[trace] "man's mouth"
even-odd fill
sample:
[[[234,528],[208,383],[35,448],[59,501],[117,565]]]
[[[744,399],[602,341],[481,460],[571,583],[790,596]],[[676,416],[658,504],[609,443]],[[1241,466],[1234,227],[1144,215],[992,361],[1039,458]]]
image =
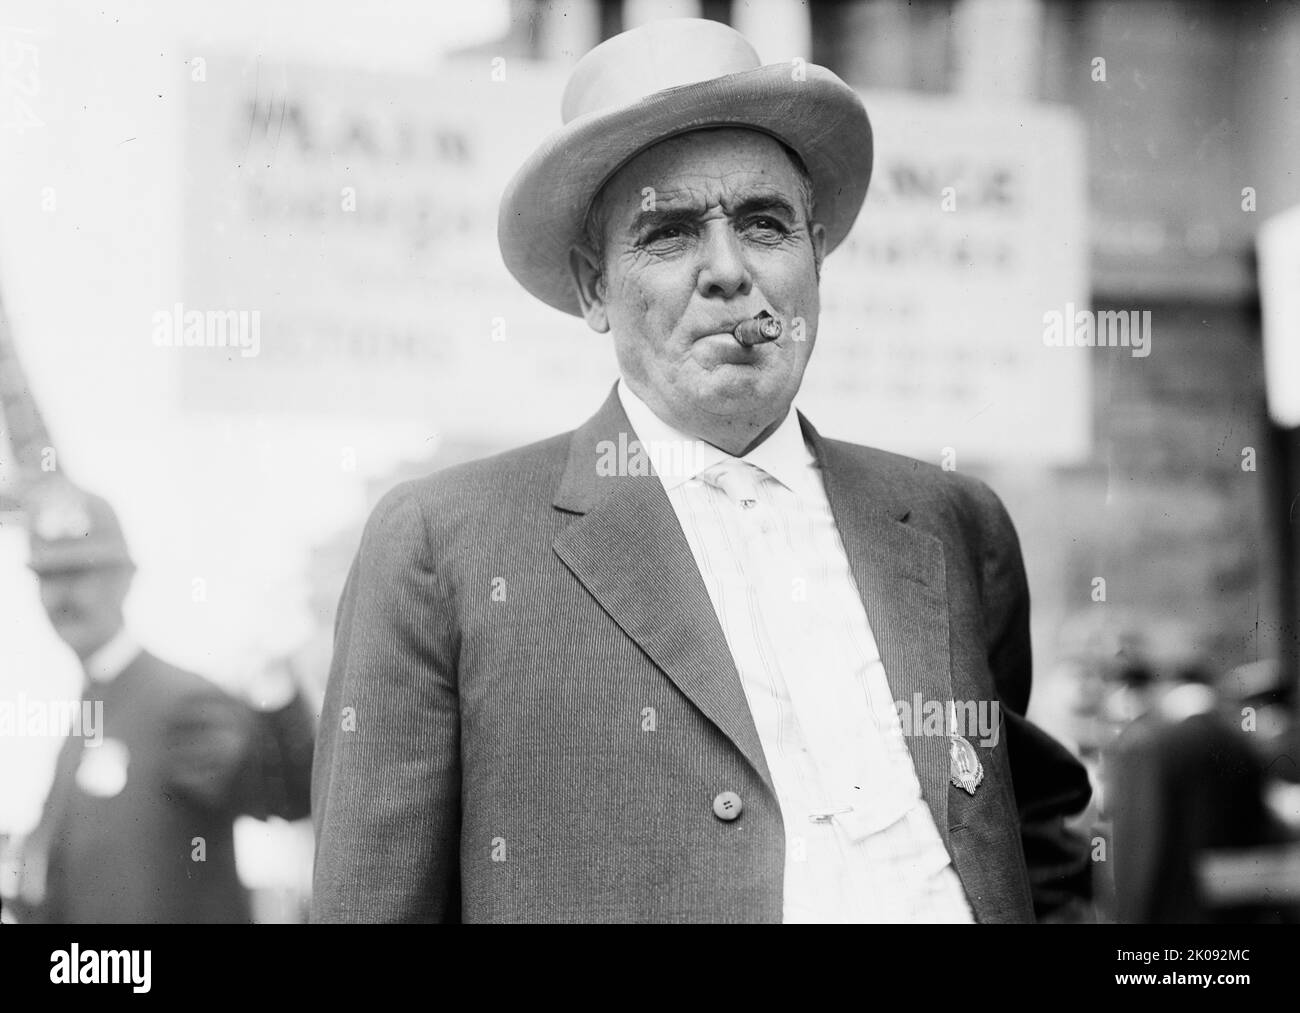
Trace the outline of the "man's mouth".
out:
[[[736,335],[737,328],[764,329],[770,334],[774,330],[778,337],[781,329],[781,320],[768,310],[763,310],[751,315],[728,318],[697,332],[693,340],[697,341],[707,337],[724,336],[738,342]],[[759,342],[776,340],[774,337],[765,337]]]

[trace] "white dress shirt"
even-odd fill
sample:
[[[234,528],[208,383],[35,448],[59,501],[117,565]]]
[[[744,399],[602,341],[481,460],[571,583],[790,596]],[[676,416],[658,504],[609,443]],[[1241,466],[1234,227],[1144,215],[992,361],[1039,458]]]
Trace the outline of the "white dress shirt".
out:
[[[973,921],[970,908],[921,791],[872,632],[834,521],[816,460],[804,442],[794,409],[764,442],[741,459],[669,427],[620,379],[617,392],[640,443],[654,465],[693,554],[737,668],[778,797],[785,827],[784,922],[850,922]]]

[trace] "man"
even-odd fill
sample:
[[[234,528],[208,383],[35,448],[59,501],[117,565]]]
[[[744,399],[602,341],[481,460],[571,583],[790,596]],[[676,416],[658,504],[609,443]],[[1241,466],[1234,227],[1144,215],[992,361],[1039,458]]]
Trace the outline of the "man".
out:
[[[1144,710],[1115,739],[1105,757],[1107,779],[1103,796],[1113,823],[1113,852],[1110,867],[1115,879],[1115,920],[1124,923],[1209,923],[1274,922],[1286,916],[1286,906],[1268,889],[1256,898],[1217,899],[1202,878],[1203,864],[1213,852],[1225,856],[1236,851],[1249,862],[1252,850],[1285,843],[1287,836],[1266,803],[1267,770],[1250,733],[1241,731],[1242,710],[1226,705],[1215,691],[1213,673],[1201,662],[1185,662],[1178,666],[1167,684],[1150,686]]]
[[[19,893],[12,904],[21,921],[51,923],[248,923],[251,919],[249,899],[236,872],[233,826],[235,816],[302,818],[308,814],[313,733],[311,714],[292,684],[259,685],[261,711],[233,698],[203,678],[162,661],[140,647],[126,629],[122,609],[135,569],[114,510],[101,498],[57,481],[32,498],[30,566],[38,576],[42,602],[56,632],[81,659],[87,678],[81,713],[90,715],[65,741],[40,821],[22,848]]]
[[[715,22],[656,22],[606,41],[577,64],[563,99],[565,125],[519,171],[501,201],[500,241],[507,266],[531,293],[612,337],[622,377],[601,410],[578,431],[397,487],[374,510],[344,591],[314,773],[317,855],[312,916],[319,921],[1013,921],[1055,914],[1087,889],[1087,857],[1061,824],[1090,794],[1082,767],[1023,719],[1030,683],[1027,591],[1015,533],[998,499],[978,482],[892,455],[827,439],[790,408],[817,335],[819,265],[848,232],[865,195],[871,160],[871,129],[858,97],[819,67],[763,66],[741,35]],[[954,700],[1000,718],[980,746],[941,717]],[[780,338],[746,347],[731,332],[763,312],[781,323]],[[939,711],[939,722],[902,722],[893,701]]]

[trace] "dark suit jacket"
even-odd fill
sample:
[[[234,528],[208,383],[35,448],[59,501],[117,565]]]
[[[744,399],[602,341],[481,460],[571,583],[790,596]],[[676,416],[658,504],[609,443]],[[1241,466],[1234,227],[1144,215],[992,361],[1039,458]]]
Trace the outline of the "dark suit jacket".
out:
[[[600,443],[636,439],[614,392],[599,412],[578,431],[399,486],[380,501],[368,524],[344,590],[317,748],[313,793],[317,840],[313,916],[318,921],[673,921],[780,922],[785,836],[777,798],[738,675],[691,551],[658,478],[599,476]],[[998,700],[1005,731],[995,749],[979,749],[987,775],[973,797],[951,785],[947,735],[908,738],[921,787],[979,921],[1027,921],[1088,888],[1087,854],[1061,825],[1089,796],[1086,774],[1066,750],[1024,721],[1030,685],[1027,587],[1014,528],[997,498],[980,482],[905,458],[821,437],[799,417],[822,466],[831,504],[896,700]],[[711,802],[723,790],[739,794],[744,814],[729,823],[715,817]],[[642,731],[644,709],[655,708],[655,731]]]
[[[28,846],[46,857],[44,900],[32,910],[19,912],[25,921],[59,923],[250,922],[249,899],[236,874],[233,831],[235,816],[300,818],[308,814],[310,758],[313,744],[312,717],[300,697],[278,712],[259,714],[203,678],[143,652],[110,683],[89,685],[85,699],[102,701],[104,746],[69,737],[60,753],[50,794]],[[111,797],[86,791],[76,776],[79,764],[106,760],[117,745],[126,747],[126,784]]]

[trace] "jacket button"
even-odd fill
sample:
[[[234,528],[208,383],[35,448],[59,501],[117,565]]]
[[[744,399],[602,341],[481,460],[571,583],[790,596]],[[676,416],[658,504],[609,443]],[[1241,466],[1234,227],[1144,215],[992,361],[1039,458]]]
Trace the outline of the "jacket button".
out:
[[[717,795],[713,801],[713,811],[718,818],[725,821],[731,821],[740,816],[743,810],[743,803],[741,799],[735,792],[726,791]]]

